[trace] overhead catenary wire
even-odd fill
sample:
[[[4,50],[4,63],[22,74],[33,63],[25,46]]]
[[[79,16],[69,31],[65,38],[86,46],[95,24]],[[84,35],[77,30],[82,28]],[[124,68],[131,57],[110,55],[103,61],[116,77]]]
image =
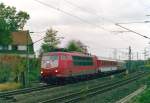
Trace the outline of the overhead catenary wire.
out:
[[[147,39],[150,39],[150,37],[144,35],[134,31],[125,27],[120,25],[121,24],[116,23],[115,25],[120,27],[124,29],[134,33],[138,35]]]
[[[102,17],[96,13],[92,12],[90,12],[84,8],[77,5],[78,4],[72,3],[72,2],[68,0],[64,0],[64,1],[73,6],[80,9],[81,10],[93,15],[99,17],[97,18],[101,18],[101,19],[109,22],[115,25],[116,26],[115,24],[117,23],[111,20],[107,19],[106,19],[103,17]],[[114,32],[115,31],[111,31],[107,30],[110,32]],[[128,31],[127,30],[127,32],[128,32]]]
[[[38,42],[39,42],[45,38],[45,36],[32,43],[33,44],[37,43]]]
[[[113,32],[108,30],[109,29],[106,29],[103,27],[96,24],[90,22],[86,20],[81,18],[78,16],[72,14],[61,9],[49,4],[43,2],[38,0],[33,0],[43,5],[53,9],[57,11],[61,12],[72,17],[77,19],[87,24],[92,25],[99,28],[100,29],[110,33],[114,33]],[[124,39],[119,36],[116,37],[118,37],[124,41],[130,42]],[[112,21],[111,20],[111,22],[112,22]],[[114,25],[114,22],[113,23]]]
[[[78,16],[72,14],[61,9],[49,4],[43,2],[38,0],[33,0],[43,5],[53,9],[57,11],[59,11],[67,15],[77,19],[81,21],[90,25],[94,25],[102,30],[109,32],[107,31],[109,30],[107,30],[103,27],[90,22],[86,20],[81,18]]]
[[[103,17],[102,17],[96,13],[92,12],[90,12],[86,9],[77,5],[78,4],[72,3],[72,2],[68,0],[64,0],[64,1],[73,6],[80,9],[81,10],[93,15],[99,17],[97,18],[101,18],[103,20],[110,21],[108,22],[113,22],[113,21],[106,19]]]
[[[99,28],[100,29],[110,33],[112,33],[112,31],[108,31],[110,30],[104,28],[104,27],[98,25],[90,22],[77,16],[63,10],[54,6],[43,2],[38,0],[33,0],[43,5],[51,8],[57,10],[55,11],[59,11],[65,14],[75,18],[81,21],[90,25],[93,25]],[[119,36],[118,35],[119,38],[125,41],[128,41],[124,39]],[[99,17],[98,14],[97,16]],[[71,3],[71,2],[70,1],[70,3]],[[112,22],[112,21],[111,20],[111,22]]]
[[[140,36],[144,37],[145,38],[149,39],[149,37],[147,37],[148,36],[143,35],[132,30],[124,27],[120,25],[118,25],[119,23],[116,23],[111,20],[107,20],[108,21],[114,24],[115,25],[120,27],[124,29],[127,30],[126,32],[132,32],[132,33],[138,34]],[[96,13],[93,13],[93,12],[88,12],[86,9],[82,8],[81,7],[67,0],[63,0],[71,5],[76,7],[87,12],[95,15],[95,16],[102,18],[103,20],[104,18],[100,17],[99,15],[96,14]],[[148,23],[149,21],[144,21],[144,22],[134,22],[134,23]],[[121,24],[127,24],[127,23],[121,23]],[[105,20],[106,20],[106,19]]]
[[[45,2],[39,1],[39,0],[33,0],[41,4],[61,12],[67,15],[71,16],[81,21],[91,25],[91,24],[94,25],[99,28],[101,29],[108,32],[111,32],[111,31],[106,30],[104,27],[91,23],[89,21],[83,19],[75,15],[72,14],[61,9],[46,3],[44,3]],[[120,26],[122,28],[126,29],[127,30],[136,34],[140,35],[141,36],[146,38],[149,38],[149,37],[142,35],[141,34],[117,24],[117,23],[115,23],[116,26]],[[70,4],[73,4],[73,3],[69,2]],[[65,0],[66,1],[66,0]],[[68,2],[68,1],[67,2]]]
[[[43,37],[34,42],[30,44],[28,45],[30,45],[33,44],[32,45],[37,43],[41,41],[46,37],[44,35]],[[117,48],[117,51],[121,53],[125,53],[124,54],[127,52],[123,51],[125,52],[121,51],[118,51],[118,49],[128,49],[126,48]],[[114,50],[114,48],[107,48],[105,49],[110,49]],[[35,32],[34,31],[34,33],[35,33]],[[58,36],[58,38],[59,38],[59,37]]]
[[[93,15],[99,17],[97,18],[102,18],[100,19],[105,20],[112,23],[116,26],[115,24],[116,24],[114,21],[106,19],[105,18],[100,16],[96,13],[87,11],[85,8],[81,7],[76,4],[73,3],[68,0],[64,0],[64,1],[73,6],[80,9],[81,10]],[[122,40],[128,42],[127,40],[122,38],[123,37],[117,36]],[[111,31],[107,29],[107,31],[113,34],[116,32],[112,31]],[[130,42],[131,44],[133,43],[131,42]],[[126,32],[128,32],[127,30]]]
[[[49,4],[42,2],[38,0],[33,0],[43,5],[51,8],[66,14],[67,15],[71,16],[79,20],[88,24],[93,25],[105,31],[113,33],[111,31],[107,30],[100,26],[89,22],[89,21],[83,19],[77,16],[67,12],[63,10]],[[43,38],[41,39],[35,42],[41,41],[43,39],[45,38]],[[121,39],[123,38],[118,37]],[[126,41],[126,40],[125,39],[125,41]]]
[[[30,44],[34,44],[39,42],[43,40],[45,40],[43,39],[47,37],[44,36],[34,42]],[[36,32],[30,32],[33,33],[44,33],[48,31],[38,31]],[[64,37],[55,37],[58,38],[64,39]],[[38,34],[34,35],[35,36],[42,36],[40,35],[36,35]],[[33,35],[32,34],[32,36],[33,36]]]
[[[77,19],[85,23],[96,27],[101,30],[103,30],[107,32],[112,32],[110,31],[109,31],[103,27],[99,25],[92,23],[87,20],[83,19],[78,16],[72,14],[61,9],[49,4],[43,2],[39,0],[33,0],[43,5],[53,9],[57,11],[61,12],[72,17]]]
[[[38,0],[33,0],[41,4],[56,10],[57,11],[59,11],[65,14],[75,18],[81,21],[90,25],[96,26],[97,27],[102,30],[109,32],[113,33],[111,32],[113,31],[110,31],[99,25],[92,23],[87,20],[80,18],[80,17],[68,12],[54,6],[50,4],[48,4]],[[123,39],[119,36],[117,36],[121,39]],[[40,41],[39,39],[37,42]],[[41,41],[43,39],[42,37]],[[114,25],[114,22],[113,23]]]

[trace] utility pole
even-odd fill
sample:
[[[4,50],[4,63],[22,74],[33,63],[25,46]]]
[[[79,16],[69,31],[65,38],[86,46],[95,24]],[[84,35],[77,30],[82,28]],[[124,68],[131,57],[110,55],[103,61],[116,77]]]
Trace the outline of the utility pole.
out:
[[[144,60],[146,60],[146,47],[144,50]]]
[[[30,34],[28,30],[27,33],[27,82],[29,85],[29,67],[30,69],[29,64],[29,36]]]
[[[139,58],[139,53],[137,51],[137,61]]]
[[[117,59],[117,49],[114,48],[114,53],[113,51],[114,59]]]
[[[128,56],[130,57],[128,57],[129,61],[128,68],[131,69],[131,46],[129,46],[129,52]]]
[[[146,48],[144,48],[144,60],[146,65],[146,61],[148,54],[148,50],[147,52]]]
[[[22,72],[22,78],[23,86],[26,87],[27,85],[28,82],[29,84],[29,31],[27,31],[26,38],[26,67],[25,71]]]

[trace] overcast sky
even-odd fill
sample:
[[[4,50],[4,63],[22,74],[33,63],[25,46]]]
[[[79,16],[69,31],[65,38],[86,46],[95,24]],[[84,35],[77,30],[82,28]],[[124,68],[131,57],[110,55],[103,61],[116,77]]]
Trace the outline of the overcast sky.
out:
[[[51,27],[59,32],[57,36],[63,36],[64,38],[62,41],[61,47],[64,47],[69,40],[73,39],[80,40],[87,45],[90,52],[99,56],[108,57],[115,57],[114,53],[119,57],[123,58],[126,56],[124,52],[128,52],[127,48],[131,45],[134,53],[137,52],[142,53],[145,47],[148,47],[149,40],[148,40],[130,32],[119,33],[114,31],[126,31],[114,25],[115,23],[142,22],[150,19],[150,17],[146,16],[146,15],[150,14],[150,0],[38,0],[48,5],[57,9],[57,10],[46,6],[39,3],[35,0],[0,0],[1,3],[2,1],[5,5],[14,6],[16,7],[18,11],[20,10],[28,12],[30,15],[30,19],[27,24],[25,28],[31,31],[36,32],[42,32],[38,33],[32,34],[33,42],[43,37],[45,33],[40,31],[45,31]],[[150,23],[133,23],[131,24],[120,24],[123,26],[133,30],[137,32],[150,37]],[[39,50],[41,42],[35,44],[35,51]],[[143,56],[139,54],[139,58]],[[117,52],[113,49],[116,48]],[[135,56],[136,58],[136,53]]]

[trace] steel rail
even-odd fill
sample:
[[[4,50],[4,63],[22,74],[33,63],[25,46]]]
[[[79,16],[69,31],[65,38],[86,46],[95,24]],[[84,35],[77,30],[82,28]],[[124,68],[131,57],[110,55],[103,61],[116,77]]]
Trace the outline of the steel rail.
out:
[[[98,85],[95,87],[88,89],[85,91],[81,91],[73,92],[69,94],[58,97],[43,101],[39,102],[40,103],[59,103],[57,102],[62,103],[60,102],[67,103],[73,102],[79,100],[80,100],[84,97],[91,96],[94,92],[94,94],[101,91],[102,93],[102,91],[106,91],[110,89],[112,89],[117,86],[120,86],[126,83],[128,83],[141,77],[142,74],[146,74],[142,72],[141,74],[141,72],[136,74],[133,76],[132,74],[131,77],[127,79],[123,79],[113,82],[105,84],[99,85]]]
[[[29,93],[35,91],[37,91],[49,88],[56,87],[58,86],[56,85],[43,85],[45,86],[41,86],[28,88],[19,89],[10,91],[2,92],[0,92],[0,98],[7,98],[7,97],[11,99],[10,96],[21,94],[25,93]],[[109,76],[109,75],[108,74],[108,76]],[[59,86],[60,86],[60,85],[59,84]]]
[[[71,103],[76,102],[81,100],[85,98],[85,97],[89,97],[99,94],[103,93],[116,88],[124,85],[136,80],[140,78],[142,76],[138,76],[136,77],[123,82],[121,82],[117,84],[111,85],[102,89],[96,88],[94,89],[96,90],[92,89],[91,89],[87,91],[88,93],[86,95],[82,96],[82,95],[71,99],[64,102],[62,103]],[[83,97],[84,97],[84,98],[83,98]]]
[[[0,93],[0,98],[9,98],[7,99],[11,98],[11,96],[25,93],[29,93],[35,91],[37,91],[50,88],[56,87],[56,85],[43,85],[45,86],[40,86],[28,88],[20,89],[11,91],[3,92]]]

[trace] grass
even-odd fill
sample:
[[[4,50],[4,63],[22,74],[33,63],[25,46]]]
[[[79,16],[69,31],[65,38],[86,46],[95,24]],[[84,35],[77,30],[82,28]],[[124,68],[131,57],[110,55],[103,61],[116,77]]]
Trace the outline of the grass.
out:
[[[135,97],[130,101],[127,103],[150,103],[150,97],[149,99],[150,95],[150,88],[147,89],[139,95]]]
[[[146,82],[147,86],[147,89],[143,90],[145,91],[143,92],[137,96],[135,97],[130,101],[128,102],[131,103],[150,103],[150,75],[149,75]]]
[[[4,91],[17,89],[21,87],[21,84],[19,83],[4,83],[0,84],[0,91]]]
[[[139,102],[140,103],[150,103],[150,89],[149,87],[146,91],[141,94],[141,96],[137,99]]]
[[[150,103],[150,88],[147,88],[144,92],[139,95],[131,100],[129,103]]]

